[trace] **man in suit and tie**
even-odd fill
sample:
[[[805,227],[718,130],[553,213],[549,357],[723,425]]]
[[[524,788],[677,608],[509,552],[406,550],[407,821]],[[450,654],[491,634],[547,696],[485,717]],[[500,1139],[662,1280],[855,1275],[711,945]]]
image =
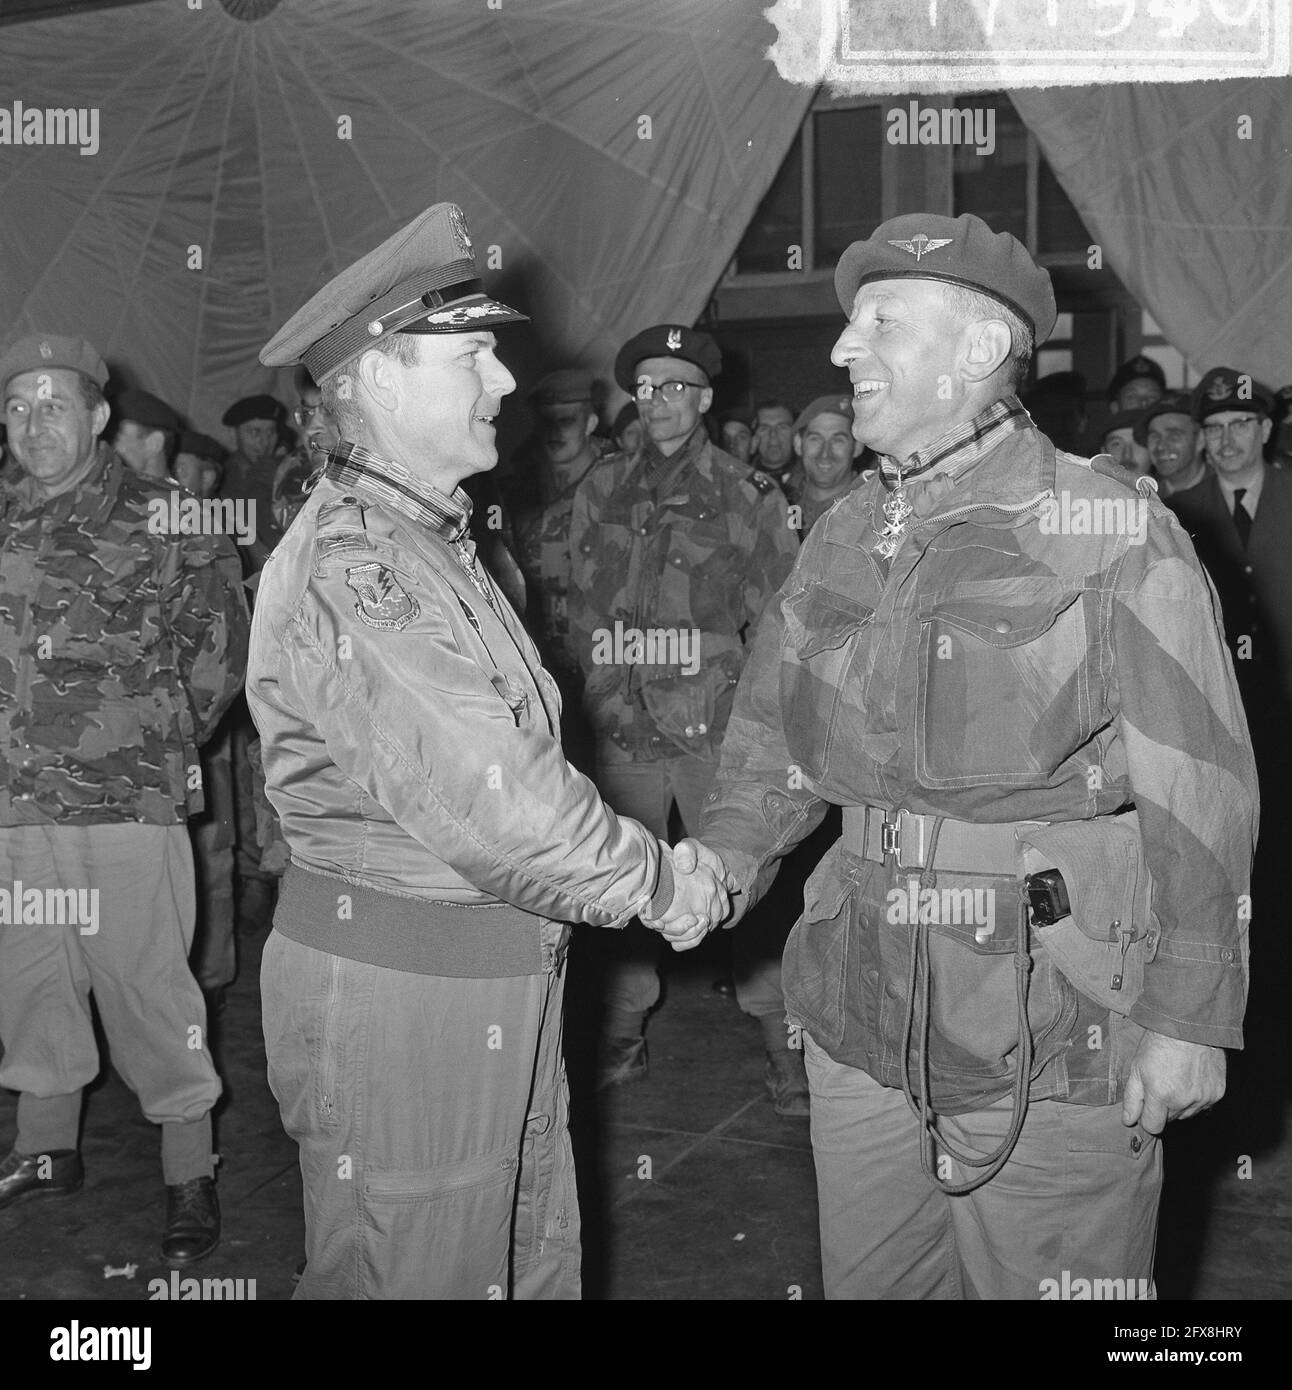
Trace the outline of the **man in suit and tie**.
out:
[[[1292,772],[1289,733],[1292,706],[1292,473],[1268,465],[1263,454],[1271,435],[1274,397],[1249,375],[1225,366],[1208,371],[1193,393],[1193,413],[1201,428],[1207,466],[1203,478],[1190,487],[1163,489],[1165,501],[1187,529],[1220,597],[1226,638],[1231,651],[1251,733],[1261,790],[1261,822],[1252,882],[1252,899],[1253,985],[1247,1017],[1248,1047],[1254,1066],[1288,1054],[1284,1001],[1292,970],[1292,952],[1282,927],[1283,883],[1292,815],[1287,790]]]
[[[1292,683],[1292,546],[1292,475],[1268,466],[1262,451],[1271,434],[1272,397],[1250,375],[1223,366],[1208,372],[1193,393],[1193,415],[1201,427],[1208,467],[1203,477],[1191,487],[1172,489],[1166,500],[1188,530],[1221,598],[1225,630],[1245,700],[1260,763],[1262,734],[1268,726],[1272,753],[1287,742],[1286,714]]]

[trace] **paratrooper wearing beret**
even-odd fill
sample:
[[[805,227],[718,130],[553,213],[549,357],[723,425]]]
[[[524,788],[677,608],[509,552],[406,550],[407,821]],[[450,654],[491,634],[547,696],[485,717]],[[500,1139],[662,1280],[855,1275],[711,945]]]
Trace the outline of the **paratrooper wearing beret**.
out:
[[[1015,239],[974,218],[912,214],[888,221],[841,256],[835,284],[847,322],[831,356],[852,378],[853,437],[879,454],[879,469],[816,523],[787,582],[766,609],[737,693],[700,839],[673,852],[729,876],[738,909],[763,893],[783,855],[840,805],[844,832],[814,873],[783,960],[788,1022],[801,1030],[809,1078],[826,1297],[1032,1299],[1059,1295],[1055,1250],[1074,1276],[1115,1270],[1150,1287],[1162,1168],[1158,1136],[1169,1117],[1192,1115],[1224,1094],[1224,1047],[1241,1047],[1247,976],[1246,923],[1234,907],[1247,888],[1257,801],[1252,757],[1208,585],[1190,546],[1145,479],[1134,488],[1059,450],[1036,429],[1014,393],[1057,313],[1048,275]]]

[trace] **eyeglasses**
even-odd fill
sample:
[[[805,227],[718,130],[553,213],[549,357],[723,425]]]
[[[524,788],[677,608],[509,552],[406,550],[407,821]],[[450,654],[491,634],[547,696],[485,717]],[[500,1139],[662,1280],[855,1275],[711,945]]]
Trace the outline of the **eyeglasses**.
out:
[[[637,385],[636,398],[641,401],[653,400],[662,397],[666,403],[679,401],[687,389],[705,390],[703,384],[676,380],[667,380],[654,386],[647,379],[643,378]]]
[[[1227,422],[1223,424],[1206,424],[1203,428],[1204,437],[1210,442],[1216,442],[1222,439],[1231,429],[1236,437],[1241,437],[1248,434],[1257,427],[1259,422],[1256,416],[1247,416],[1238,420]]]
[[[316,417],[322,418],[326,412],[324,407],[321,403],[313,406],[303,406],[293,409],[293,419],[297,425],[304,426],[312,419]]]

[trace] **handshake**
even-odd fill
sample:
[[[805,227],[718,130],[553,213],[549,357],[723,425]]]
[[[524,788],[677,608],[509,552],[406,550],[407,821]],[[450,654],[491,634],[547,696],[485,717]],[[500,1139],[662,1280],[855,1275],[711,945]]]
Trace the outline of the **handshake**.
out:
[[[721,858],[712,850],[694,839],[684,839],[671,850],[664,842],[660,842],[661,853],[669,858],[673,872],[674,892],[670,904],[659,918],[640,917],[643,925],[662,934],[675,951],[688,950],[699,944],[712,929],[722,924],[731,914],[730,892],[736,888]]]

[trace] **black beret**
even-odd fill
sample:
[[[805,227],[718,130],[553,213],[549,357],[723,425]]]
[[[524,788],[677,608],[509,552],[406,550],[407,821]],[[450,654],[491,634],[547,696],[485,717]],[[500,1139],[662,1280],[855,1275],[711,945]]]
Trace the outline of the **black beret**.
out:
[[[1142,446],[1147,444],[1148,423],[1159,416],[1167,414],[1181,414],[1192,418],[1192,401],[1189,392],[1174,392],[1165,395],[1156,402],[1136,413],[1136,423],[1134,429],[1134,440]]]
[[[528,321],[526,316],[491,298],[477,278],[474,254],[462,208],[447,202],[435,204],[325,285],[288,322],[260,352],[260,362],[270,366],[292,365],[302,361],[320,385],[347,361],[392,333],[462,333],[507,323]]]
[[[550,372],[539,381],[530,394],[530,401],[537,406],[560,404],[592,402],[593,377],[591,372],[580,368],[568,368]]]
[[[1225,411],[1244,412],[1269,416],[1272,412],[1274,403],[1273,394],[1249,375],[1227,367],[1218,367],[1207,372],[1195,388],[1192,397],[1194,418],[1201,422],[1211,415]]]
[[[177,452],[192,455],[200,459],[214,462],[222,465],[227,457],[227,450],[219,442],[204,434],[194,431],[184,431],[179,436]]]
[[[1162,391],[1166,392],[1166,379],[1164,370],[1155,360],[1142,353],[1125,362],[1118,368],[1108,385],[1106,394],[1109,401],[1114,401],[1122,389],[1130,382],[1137,379],[1150,379],[1155,381]]]
[[[222,417],[222,423],[226,426],[233,428],[253,420],[263,420],[279,423],[283,421],[285,413],[284,408],[277,400],[270,396],[262,394],[240,399],[231,406]]]
[[[1034,261],[1023,245],[1009,233],[995,233],[983,220],[971,214],[949,217],[916,213],[899,216],[880,225],[868,239],[852,243],[844,252],[835,270],[836,295],[845,314],[850,317],[859,287],[872,281],[908,278],[936,280],[965,286],[998,300],[1023,318],[1033,330],[1035,346],[1045,341],[1053,330],[1057,314],[1050,274]]]
[[[710,381],[721,373],[722,365],[721,353],[715,342],[707,333],[677,324],[660,324],[639,332],[622,347],[617,355],[614,369],[615,381],[632,396],[637,394],[636,365],[645,359],[675,357],[689,362],[698,367]]]
[[[115,398],[114,405],[118,419],[135,423],[147,429],[169,431],[177,434],[183,426],[177,413],[156,396],[142,390],[124,390]]]

